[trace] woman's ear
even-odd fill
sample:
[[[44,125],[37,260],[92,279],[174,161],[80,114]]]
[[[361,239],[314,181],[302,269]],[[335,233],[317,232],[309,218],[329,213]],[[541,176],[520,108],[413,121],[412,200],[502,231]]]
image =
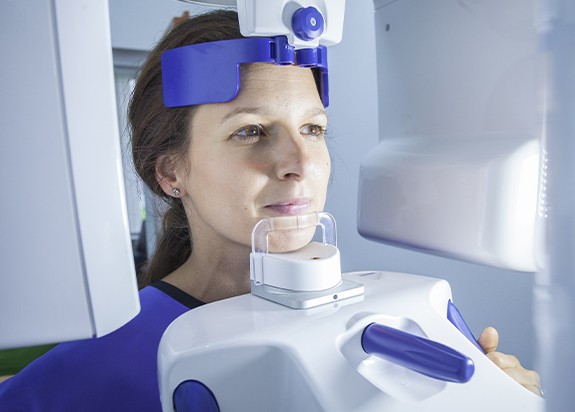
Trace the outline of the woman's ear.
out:
[[[185,194],[184,190],[181,186],[175,171],[175,163],[172,157],[168,155],[162,155],[157,158],[155,167],[156,179],[163,191],[169,196],[179,198]]]

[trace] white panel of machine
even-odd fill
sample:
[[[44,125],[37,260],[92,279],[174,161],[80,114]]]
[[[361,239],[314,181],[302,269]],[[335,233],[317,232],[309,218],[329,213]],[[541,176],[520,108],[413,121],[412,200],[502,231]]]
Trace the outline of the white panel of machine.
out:
[[[531,272],[538,270],[535,258],[536,214],[540,144],[536,139],[526,140],[524,136],[508,135],[504,138],[494,135],[469,138],[405,137],[384,140],[366,156],[362,163],[359,193],[358,230],[365,237],[406,247],[432,251],[439,254],[498,267]]]
[[[75,190],[88,284],[97,336],[114,331],[138,313],[139,308],[136,281],[127,216],[115,98],[112,56],[107,0],[96,1],[59,0],[56,7],[59,33],[62,74],[66,81],[63,89],[66,108],[72,169],[76,184]],[[79,38],[77,33],[85,33],[85,37]]]
[[[2,112],[3,120],[0,125],[3,158],[0,167],[1,174],[7,179],[1,204],[0,221],[0,237],[3,286],[0,290],[0,334],[3,346],[9,347],[27,343],[31,344],[71,339],[79,333],[84,336],[92,336],[85,280],[75,274],[83,272],[75,210],[69,158],[66,148],[66,128],[60,92],[54,21],[51,17],[51,2],[15,2],[2,4],[0,47],[5,58],[1,66]],[[24,27],[33,28],[35,33],[15,39],[14,33],[20,33]]]
[[[114,97],[107,1],[63,1],[37,0],[32,2],[10,1],[2,3],[0,15],[0,48],[4,57],[0,76],[2,121],[0,127],[2,160],[0,170],[5,180],[5,195],[0,205],[1,276],[3,285],[0,291],[0,347],[13,347],[100,336],[122,325],[135,316],[139,309],[121,178],[121,166]]]
[[[533,8],[518,0],[502,3],[494,1],[429,2],[414,0],[376,1],[377,60],[379,92],[380,146],[367,156],[362,165],[360,183],[358,227],[361,234],[371,239],[503,268],[535,272],[535,243],[539,148],[538,141],[543,131],[543,115],[540,104],[543,93],[543,59],[538,47]]]
[[[375,14],[379,99],[380,138],[421,135],[460,135],[498,133],[520,133],[530,136],[540,136],[543,118],[540,105],[543,100],[543,63],[538,45],[533,4],[524,0],[448,1],[403,0],[394,2],[375,0]]]

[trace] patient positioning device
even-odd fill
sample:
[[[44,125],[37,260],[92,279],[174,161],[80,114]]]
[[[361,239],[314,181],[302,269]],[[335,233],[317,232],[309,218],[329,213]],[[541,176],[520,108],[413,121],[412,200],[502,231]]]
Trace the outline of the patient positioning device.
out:
[[[322,102],[326,108],[329,104],[328,93],[327,51],[324,46],[297,50],[289,44],[286,36],[264,37],[216,41],[191,45],[166,51],[162,56],[162,68],[164,103],[167,107],[176,107],[212,103],[219,103],[231,101],[237,96],[240,88],[240,64],[262,62],[280,65],[296,65],[309,68],[317,68],[320,72],[318,89]]]
[[[210,103],[220,103],[230,101],[236,97],[240,87],[240,64],[262,62],[319,69],[318,89],[324,108],[329,106],[327,58],[326,47],[340,42],[342,34],[345,0],[315,1],[308,1],[308,6],[301,7],[301,2],[278,0],[239,0],[237,7],[241,33],[247,38],[200,43],[169,50],[162,55],[162,68],[164,103],[167,107],[176,107]],[[228,7],[236,5],[235,1],[226,0],[206,1],[189,1],[193,3],[224,6]]]
[[[340,257],[336,241],[335,221],[329,213],[322,212],[299,216],[290,216],[264,219],[256,225],[252,233],[252,251],[250,259],[251,277],[251,291],[255,295],[292,308],[309,308],[363,294],[363,285],[341,279]],[[286,253],[269,253],[269,233],[276,231],[303,230],[317,225],[322,228],[322,243],[312,242],[302,249]]]

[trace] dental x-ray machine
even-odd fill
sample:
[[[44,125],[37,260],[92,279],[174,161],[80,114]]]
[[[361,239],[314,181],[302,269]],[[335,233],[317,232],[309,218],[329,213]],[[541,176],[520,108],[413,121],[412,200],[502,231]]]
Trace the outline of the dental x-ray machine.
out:
[[[334,219],[324,212],[303,216],[265,219],[255,226],[252,236],[251,273],[251,293],[197,308],[176,319],[164,333],[158,354],[160,387],[163,410],[243,411],[247,410],[364,411],[461,411],[507,410],[542,411],[544,401],[518,384],[487,358],[453,304],[449,284],[443,280],[406,274],[375,271],[341,274]],[[535,270],[534,253],[535,205],[513,220],[518,195],[536,198],[539,145],[528,136],[466,140],[463,144],[451,138],[414,137],[383,143],[363,161],[360,185],[359,231],[366,237],[518,270]],[[239,0],[237,5],[242,33],[271,45],[256,57],[234,56],[235,62],[204,58],[199,66],[232,64],[232,88],[237,94],[239,63],[256,61],[297,64],[322,69],[321,98],[327,107],[327,46],[340,42],[345,1],[299,1]],[[321,228],[321,240],[291,253],[269,253],[269,237],[284,230],[302,230],[317,226]],[[195,73],[193,54],[197,46],[190,46],[165,53],[164,73]],[[438,208],[429,204],[435,190],[443,198],[441,204],[453,208],[447,215],[458,220],[457,224],[444,221],[426,222],[426,208]],[[203,94],[186,87],[188,82],[165,77],[169,99],[183,89],[187,95]],[[477,241],[478,226],[494,226],[494,232]],[[213,55],[224,54],[225,44],[204,45]],[[466,179],[444,171],[455,164]],[[453,202],[467,200],[456,216]],[[235,1],[198,3],[235,5]],[[520,238],[524,242],[508,245],[507,241]],[[446,229],[440,237],[434,224]],[[425,188],[426,180],[435,179],[431,187]],[[214,101],[225,101],[218,93]]]
[[[542,411],[544,402],[511,379],[483,355],[454,304],[447,281],[407,274],[375,271],[341,274],[334,219],[325,212],[300,217],[262,220],[253,230],[251,262],[252,293],[200,307],[180,316],[166,331],[159,350],[159,383],[164,411],[198,410],[413,411],[505,410]],[[107,1],[52,0],[2,3],[1,48],[6,58],[2,65],[2,176],[16,194],[1,204],[2,284],[0,291],[0,348],[101,336],[129,321],[139,310],[128,235],[114,99]],[[544,267],[540,290],[543,352],[551,369],[549,411],[563,411],[568,404],[573,363],[573,232],[574,129],[575,5],[570,0],[540,1],[538,25],[548,62],[546,124],[543,135],[470,136],[465,142],[451,138],[463,129],[436,134],[422,126],[433,111],[405,111],[420,104],[418,90],[435,97],[452,92],[459,105],[478,103],[458,100],[474,90],[442,89],[446,67],[432,57],[425,61],[435,82],[406,69],[423,66],[414,56],[429,49],[397,38],[391,22],[414,16],[424,33],[431,16],[444,13],[450,2],[376,0],[380,112],[389,135],[365,158],[362,167],[358,229],[367,238],[520,271]],[[340,42],[345,0],[237,0],[242,32],[258,50],[245,61],[300,64],[320,71],[320,94],[327,107],[327,47]],[[283,254],[269,253],[266,240],[278,231],[318,227],[322,238],[299,251]],[[500,77],[519,87],[526,78],[504,70],[523,56],[515,55],[498,67],[485,65],[485,77],[462,80],[481,90],[501,91]],[[460,47],[453,50],[464,64],[471,55],[483,53],[481,34],[459,26],[460,31],[438,30],[444,40],[461,35]],[[514,115],[505,111],[514,104],[498,96],[481,101],[487,119],[497,120]],[[536,234],[542,224],[540,211],[547,227],[546,250],[539,252]],[[538,197],[543,201],[517,213],[517,197]],[[173,69],[188,70],[183,53],[167,65]],[[506,1],[508,15],[533,5]],[[12,36],[26,27],[35,27],[35,36]],[[174,88],[173,103],[192,104]],[[463,125],[474,119],[450,118],[448,124]],[[384,93],[392,92],[395,106],[385,105]],[[236,6],[235,0],[202,2]],[[471,9],[468,1],[458,1],[458,7]],[[225,84],[237,87],[237,77]],[[433,88],[421,89],[426,80]],[[457,15],[445,19],[457,23]]]

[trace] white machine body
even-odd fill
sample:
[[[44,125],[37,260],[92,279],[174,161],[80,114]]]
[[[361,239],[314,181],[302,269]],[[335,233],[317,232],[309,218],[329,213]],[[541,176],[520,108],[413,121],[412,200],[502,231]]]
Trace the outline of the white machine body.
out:
[[[73,0],[10,1],[2,3],[2,33],[0,45],[4,58],[0,70],[2,155],[0,173],[9,184],[11,193],[0,204],[0,253],[2,286],[0,290],[0,348],[11,348],[103,336],[131,320],[140,310],[126,208],[115,98],[108,6],[106,1]],[[31,31],[26,35],[13,35],[24,29]]]
[[[540,161],[540,145],[538,140],[519,136],[484,135],[465,138],[457,137],[422,136],[385,139],[362,160],[359,191],[358,230],[364,237],[383,242],[508,269],[532,272],[539,268],[536,259],[537,207]]]
[[[284,35],[288,37],[288,42],[297,49],[304,48],[314,48],[320,45],[329,46],[339,43],[342,37],[345,7],[345,0],[181,0],[186,2],[215,7],[234,8],[238,11],[241,33],[247,37],[254,36],[263,37]],[[293,24],[293,16],[298,10],[312,8],[318,12],[317,23],[324,27],[312,36],[313,38],[302,38]],[[316,23],[316,19],[310,19],[314,27]]]
[[[174,411],[173,393],[181,382],[197,379],[211,390],[221,411],[369,411],[453,411],[520,410],[524,412],[542,411],[544,402],[508,376],[492,362],[449,322],[446,316],[448,302],[452,298],[449,284],[444,280],[407,274],[384,272],[356,272],[342,275],[344,280],[360,283],[365,287],[365,295],[304,310],[295,310],[250,294],[236,297],[199,307],[177,318],[166,331],[161,341],[158,355],[160,386],[163,411]],[[468,356],[475,363],[475,372],[467,383],[450,383],[434,379],[368,354],[363,350],[360,340],[363,329],[373,322],[386,325],[442,343]]]
[[[367,238],[398,246],[507,269],[532,272],[542,267],[541,252],[542,217],[536,213],[539,202],[545,202],[546,181],[543,170],[544,105],[545,65],[537,34],[537,6],[523,0],[473,2],[469,1],[455,2],[404,0],[400,1],[374,0],[379,100],[380,143],[363,159],[360,175],[358,210],[358,231]]]
[[[327,46],[335,45],[341,41],[343,27],[345,7],[345,0],[241,0],[237,0],[241,31],[244,36],[266,36],[287,35],[289,43],[297,49],[316,47],[320,44]],[[292,16],[299,8],[314,7],[320,12],[326,22],[325,28],[320,37],[312,40],[304,40],[295,35],[291,22]]]

